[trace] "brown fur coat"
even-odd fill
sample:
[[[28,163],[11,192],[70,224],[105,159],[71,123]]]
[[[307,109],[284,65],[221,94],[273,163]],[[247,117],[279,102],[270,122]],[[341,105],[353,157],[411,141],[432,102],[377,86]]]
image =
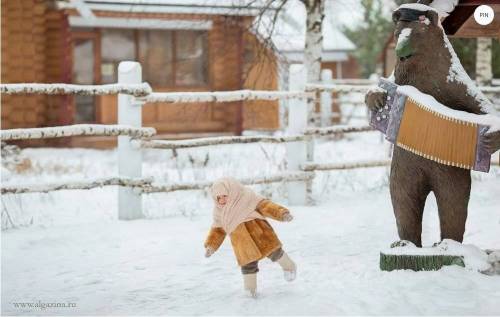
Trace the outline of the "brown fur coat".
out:
[[[240,224],[236,228],[230,235],[231,242],[238,264],[242,266],[251,262],[259,260],[267,256],[277,249],[281,247],[282,245],[273,229],[266,220],[259,219],[255,219]],[[275,220],[282,221],[284,214],[289,211],[285,208],[266,199],[260,202],[255,210],[264,216]],[[225,231],[220,227],[212,227],[205,242],[204,246],[213,249],[214,251],[218,249],[224,240],[226,235]]]

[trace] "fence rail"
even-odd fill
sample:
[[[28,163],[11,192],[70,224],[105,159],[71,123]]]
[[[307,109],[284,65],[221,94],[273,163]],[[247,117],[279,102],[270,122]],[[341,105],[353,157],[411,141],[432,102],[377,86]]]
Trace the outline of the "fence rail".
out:
[[[301,182],[311,180],[314,178],[314,173],[310,172],[286,172],[265,177],[256,177],[240,179],[241,184],[250,185],[267,184],[281,182]],[[183,190],[198,190],[207,188],[211,186],[213,182],[209,181],[202,181],[200,182],[192,182],[172,184],[158,184],[151,186],[145,186],[141,188],[143,193],[162,193]]]
[[[390,159],[383,160],[369,160],[353,162],[346,162],[324,163],[307,163],[302,165],[301,168],[304,171],[322,171],[341,170],[362,168],[381,167],[388,166],[392,163]]]
[[[36,94],[57,95],[66,94],[89,95],[102,95],[117,94],[119,93],[132,95],[136,97],[146,96],[152,93],[152,90],[149,84],[145,83],[137,84],[117,84],[95,85],[82,85],[59,83],[44,84],[38,83],[22,83],[20,84],[0,84],[0,92],[4,94]]]
[[[0,137],[2,141],[36,139],[57,138],[75,136],[117,136],[121,135],[125,136],[129,136],[133,138],[143,138],[150,137],[156,134],[156,130],[150,127],[140,128],[124,125],[110,125],[88,124],[81,124],[77,125],[73,125],[53,127],[39,128],[16,129],[0,130]]]
[[[337,92],[348,93],[357,92],[364,93],[373,88],[377,85],[369,85],[361,84],[363,85],[347,84],[307,84],[306,87],[306,91],[332,92]]]
[[[199,147],[217,145],[239,144],[256,143],[281,143],[301,141],[305,140],[308,137],[304,135],[288,135],[286,136],[238,136],[216,137],[193,139],[178,141],[151,140],[147,141],[139,141],[139,146],[143,148],[164,149],[178,149]]]
[[[205,92],[176,92],[154,93],[148,95],[141,100],[148,103],[156,103],[160,102],[169,103],[182,103],[205,102],[229,102],[251,100],[276,100],[299,99],[310,99],[314,98],[314,94],[309,92],[297,91],[266,91],[237,90],[233,91]]]
[[[500,86],[490,86],[486,87],[480,87],[480,90],[484,93],[500,93]]]
[[[74,189],[86,190],[106,186],[115,186],[142,187],[150,184],[154,180],[150,178],[146,179],[139,179],[120,177],[111,177],[109,178],[102,178],[90,180],[85,180],[74,182],[66,182],[43,184],[34,184],[2,185],[1,190],[1,194],[40,193],[45,193],[62,190],[76,190]]]
[[[112,177],[105,178],[85,180],[74,182],[64,182],[44,184],[28,184],[2,185],[1,190],[1,194],[41,193],[64,190],[87,190],[107,186],[112,186],[131,187],[135,192],[146,193],[163,193],[184,190],[199,190],[211,187],[212,181],[185,182],[164,184],[158,183],[153,183],[153,178],[137,178]],[[276,174],[271,176],[247,178],[240,179],[240,182],[247,185],[267,184],[281,182],[290,182],[311,180],[315,174],[311,172],[300,171],[298,172],[285,172]]]
[[[369,90],[373,88],[377,87],[376,83],[362,82],[357,83],[356,81],[337,81],[331,80],[336,83],[328,83],[326,84],[322,83],[306,84],[306,91],[310,92],[314,91],[323,92],[334,92],[349,93],[356,92],[365,93]],[[500,86],[483,86],[478,88],[484,93],[500,93]]]
[[[90,189],[105,186],[118,186],[118,201],[119,219],[134,219],[143,217],[142,210],[142,194],[204,189],[212,184],[208,181],[156,184],[152,178],[142,178],[142,149],[179,149],[228,144],[267,143],[284,143],[286,147],[286,171],[271,176],[247,178],[239,180],[245,185],[283,182],[287,184],[288,196],[291,204],[306,204],[315,171],[327,171],[388,166],[390,159],[348,162],[318,163],[313,161],[313,137],[372,131],[371,126],[334,126],[318,128],[308,128],[308,102],[319,97],[321,109],[325,111],[325,117],[331,114],[332,92],[365,92],[375,86],[368,81],[334,81],[330,71],[325,70],[322,76],[323,83],[305,84],[306,70],[299,65],[294,65],[290,68],[289,91],[257,91],[247,90],[208,92],[176,92],[154,93],[148,84],[142,82],[142,72],[140,64],[135,62],[121,62],[118,68],[118,84],[104,85],[38,84],[0,84],[0,92],[6,94],[69,94],[92,95],[118,94],[118,125],[89,124],[42,128],[2,130],[0,134],[2,141],[29,139],[37,139],[96,135],[118,136],[118,176],[106,178],[48,184],[16,185],[2,185],[1,194],[42,193],[61,190]],[[154,128],[142,127],[141,105],[148,103],[232,102],[244,100],[288,100],[288,125],[284,136],[239,136],[219,137],[172,141],[149,139],[157,133]],[[482,90],[494,93],[500,91],[499,86]]]
[[[306,135],[327,136],[328,135],[336,135],[348,133],[366,132],[370,131],[374,131],[374,130],[371,126],[365,125],[367,126],[334,126],[319,128],[309,128],[303,133]]]

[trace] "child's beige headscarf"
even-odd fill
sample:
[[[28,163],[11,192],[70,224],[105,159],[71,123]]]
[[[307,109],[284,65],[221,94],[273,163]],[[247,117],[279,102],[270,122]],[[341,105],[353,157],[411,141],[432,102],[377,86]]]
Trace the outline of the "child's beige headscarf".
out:
[[[265,199],[233,178],[228,177],[217,180],[212,186],[210,191],[215,204],[214,207],[213,214],[214,220],[213,227],[222,227],[227,234],[229,234],[241,223],[255,219],[265,219],[262,215],[255,210],[259,202]],[[221,196],[223,195],[227,195],[227,203],[223,206],[219,205],[217,201],[217,196]]]

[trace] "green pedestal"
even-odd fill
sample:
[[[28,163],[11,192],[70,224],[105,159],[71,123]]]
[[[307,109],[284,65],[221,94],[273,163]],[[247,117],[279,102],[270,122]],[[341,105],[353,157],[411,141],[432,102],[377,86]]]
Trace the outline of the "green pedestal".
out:
[[[395,254],[388,254],[381,252],[380,255],[380,269],[384,271],[388,271],[409,269],[415,271],[432,271],[441,269],[444,265],[458,265],[462,267],[465,267],[464,261],[462,256],[440,255],[439,254],[433,255],[417,255]]]

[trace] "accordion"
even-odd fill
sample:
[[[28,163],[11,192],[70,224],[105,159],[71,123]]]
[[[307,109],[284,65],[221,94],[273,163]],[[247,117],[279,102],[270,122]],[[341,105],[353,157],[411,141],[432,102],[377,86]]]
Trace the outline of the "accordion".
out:
[[[384,108],[371,112],[370,121],[371,126],[385,134],[388,141],[408,151],[436,162],[461,168],[485,172],[489,172],[491,156],[483,147],[481,140],[490,127],[489,123],[499,119],[490,115],[478,115],[451,109],[437,102],[432,96],[425,94],[410,86],[401,86],[382,78],[379,83],[379,87],[385,90],[388,96]]]

